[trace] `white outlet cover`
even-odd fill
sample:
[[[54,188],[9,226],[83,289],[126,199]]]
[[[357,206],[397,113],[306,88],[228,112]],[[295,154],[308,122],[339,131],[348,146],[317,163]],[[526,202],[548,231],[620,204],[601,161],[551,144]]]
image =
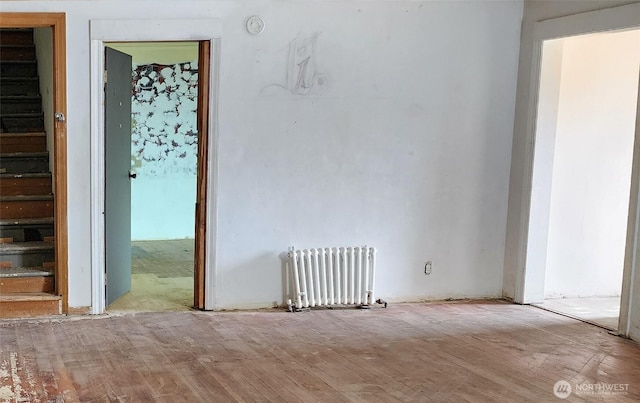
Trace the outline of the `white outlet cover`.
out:
[[[253,35],[256,35],[264,31],[265,24],[263,20],[259,17],[254,15],[254,16],[249,17],[246,22],[246,28],[249,33]]]

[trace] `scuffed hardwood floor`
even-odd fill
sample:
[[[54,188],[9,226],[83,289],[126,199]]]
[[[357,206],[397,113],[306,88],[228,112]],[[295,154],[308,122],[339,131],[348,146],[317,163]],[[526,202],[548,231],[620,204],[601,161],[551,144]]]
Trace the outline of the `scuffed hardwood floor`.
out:
[[[559,401],[553,394],[554,383],[566,379],[571,385],[594,384],[628,384],[626,395],[579,395],[573,392],[566,401],[640,401],[640,348],[637,343],[614,336],[597,327],[533,307],[514,305],[499,301],[475,303],[391,304],[388,309],[362,310],[323,310],[295,313],[271,311],[207,313],[197,311],[133,314],[113,317],[10,321],[0,322],[0,401],[63,402],[224,402],[229,401],[316,402],[362,401],[367,402],[418,401],[451,402],[534,402]]]

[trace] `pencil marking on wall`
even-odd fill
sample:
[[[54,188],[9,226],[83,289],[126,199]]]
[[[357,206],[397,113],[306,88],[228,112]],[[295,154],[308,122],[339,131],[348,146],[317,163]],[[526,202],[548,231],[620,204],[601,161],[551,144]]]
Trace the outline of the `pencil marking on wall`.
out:
[[[320,33],[316,33],[307,37],[298,37],[292,40],[289,44],[286,85],[278,84],[272,84],[263,88],[261,92],[264,93],[270,88],[282,88],[295,95],[309,95],[327,86],[328,82],[326,76],[318,71],[316,66],[317,58],[316,54],[317,40]]]

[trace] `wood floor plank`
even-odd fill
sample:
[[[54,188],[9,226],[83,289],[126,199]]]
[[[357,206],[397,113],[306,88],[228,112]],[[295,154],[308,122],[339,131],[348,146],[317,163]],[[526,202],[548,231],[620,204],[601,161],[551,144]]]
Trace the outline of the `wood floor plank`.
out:
[[[408,402],[412,401],[457,402],[529,402],[552,401],[554,383],[564,379],[574,386],[584,384],[629,384],[626,395],[606,396],[587,396],[574,392],[566,401],[611,400],[629,402],[640,400],[640,346],[635,342],[617,337],[597,327],[532,307],[493,301],[476,301],[468,303],[393,304],[387,309],[361,310],[320,310],[296,313],[269,311],[211,313],[194,311],[141,313],[98,317],[0,321],[0,401],[47,401],[138,402],[247,401]]]

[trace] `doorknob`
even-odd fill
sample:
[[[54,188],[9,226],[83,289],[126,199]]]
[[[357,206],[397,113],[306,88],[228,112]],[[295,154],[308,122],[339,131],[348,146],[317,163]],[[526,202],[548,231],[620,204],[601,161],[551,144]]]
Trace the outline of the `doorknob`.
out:
[[[61,112],[57,112],[54,114],[54,118],[59,122],[65,122],[66,119],[65,118],[64,114]]]
[[[138,176],[137,175],[136,173],[132,173],[130,170],[128,173],[128,175],[130,179],[134,179]]]

